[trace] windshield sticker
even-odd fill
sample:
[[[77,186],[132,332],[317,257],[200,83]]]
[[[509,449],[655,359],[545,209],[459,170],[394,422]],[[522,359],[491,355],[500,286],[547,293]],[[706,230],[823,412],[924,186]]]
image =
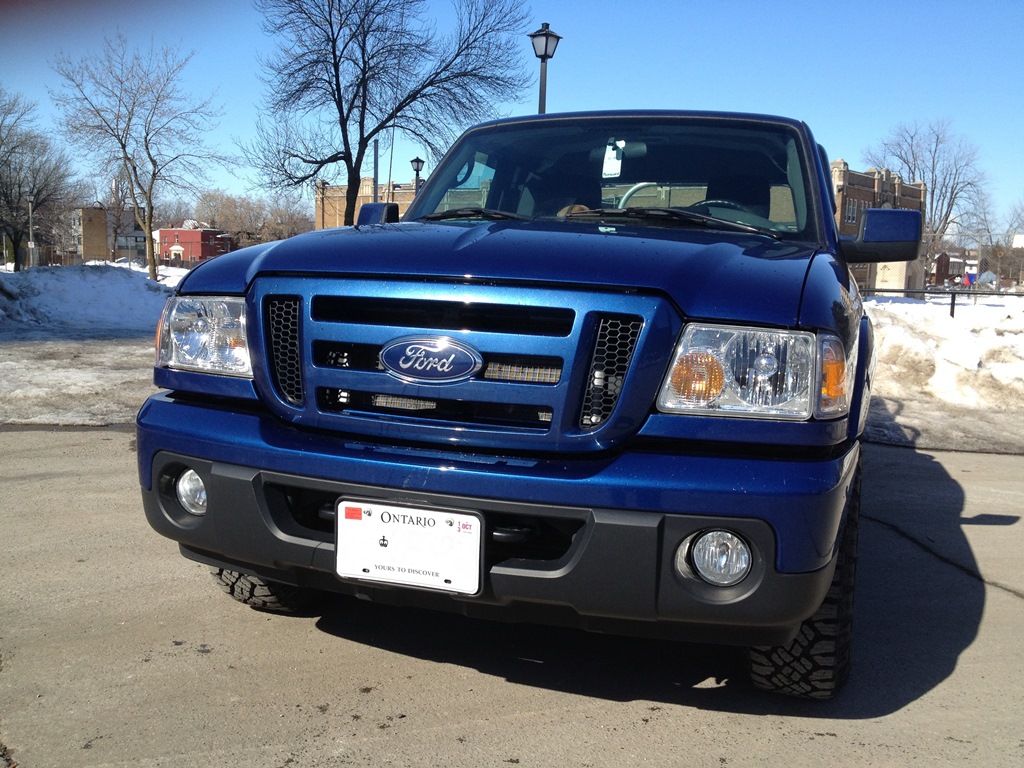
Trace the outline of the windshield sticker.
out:
[[[606,179],[609,178],[618,178],[621,174],[621,168],[623,152],[626,142],[622,140],[609,142],[607,146],[604,158],[602,177]]]

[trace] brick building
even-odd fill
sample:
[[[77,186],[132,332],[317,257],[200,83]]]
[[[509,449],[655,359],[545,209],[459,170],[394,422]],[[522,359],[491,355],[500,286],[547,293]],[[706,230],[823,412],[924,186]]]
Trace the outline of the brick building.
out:
[[[900,176],[887,169],[872,169],[862,172],[850,170],[849,166],[842,158],[831,162],[831,176],[836,199],[836,223],[841,236],[857,237],[863,212],[869,208],[894,208],[918,210],[925,214],[926,200],[926,185],[920,181],[905,183]],[[852,270],[861,288],[898,289],[913,287],[909,284],[915,277],[910,263],[854,264]]]
[[[191,267],[203,261],[233,250],[233,242],[230,236],[217,229],[196,227],[196,228],[183,227],[181,228],[156,230],[153,234],[157,260],[159,264],[177,267]]]
[[[347,189],[344,185],[330,185],[322,181],[315,186],[315,229],[322,229],[343,226]],[[396,202],[399,207],[399,215],[403,215],[415,196],[415,183],[400,184],[392,182],[385,184],[378,184],[377,202]],[[353,221],[357,220],[359,209],[363,204],[373,202],[373,178],[364,176],[361,180]]]
[[[75,216],[78,226],[79,255],[83,262],[111,259],[112,251],[110,240],[110,228],[107,210],[97,203],[93,206],[77,210]]]
[[[117,213],[106,208],[98,201],[93,205],[73,210],[70,219],[70,241],[65,248],[61,247],[60,264],[78,264],[96,261],[115,261],[121,259],[144,262],[146,234],[139,230],[132,209]]]

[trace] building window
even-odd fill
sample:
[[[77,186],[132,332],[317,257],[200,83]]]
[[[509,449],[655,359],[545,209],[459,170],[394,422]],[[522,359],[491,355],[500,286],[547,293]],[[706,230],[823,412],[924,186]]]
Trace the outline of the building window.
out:
[[[847,200],[845,208],[845,222],[851,224],[856,223],[858,218],[857,213],[858,200]]]

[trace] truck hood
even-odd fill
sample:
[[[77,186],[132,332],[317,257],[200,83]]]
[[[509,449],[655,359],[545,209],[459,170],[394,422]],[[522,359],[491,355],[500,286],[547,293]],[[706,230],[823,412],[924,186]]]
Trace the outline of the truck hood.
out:
[[[631,291],[667,295],[686,316],[719,320],[736,320],[791,327],[797,322],[803,288],[815,249],[805,244],[781,242],[762,235],[693,229],[517,221],[488,223],[408,223],[315,231],[271,244],[244,249],[206,262],[192,271],[178,287],[182,293],[243,294],[260,275],[307,275],[412,280],[423,278],[483,283],[514,283],[585,286],[598,290]]]

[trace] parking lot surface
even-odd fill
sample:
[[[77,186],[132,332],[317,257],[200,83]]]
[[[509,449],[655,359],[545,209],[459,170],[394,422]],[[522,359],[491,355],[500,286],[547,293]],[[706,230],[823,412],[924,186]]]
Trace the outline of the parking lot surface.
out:
[[[1019,564],[1024,541],[1020,484],[1024,458],[1010,455],[958,454],[869,445],[866,454],[853,678],[837,701],[811,704],[758,693],[747,684],[739,655],[727,648],[637,640],[531,626],[492,624],[335,598],[311,616],[277,617],[249,610],[220,593],[205,568],[185,560],[145,523],[136,484],[134,436],[130,428],[2,428],[0,444],[0,765],[23,768],[193,766],[280,768],[287,766],[816,766],[1024,766],[1024,653],[1024,575]]]

